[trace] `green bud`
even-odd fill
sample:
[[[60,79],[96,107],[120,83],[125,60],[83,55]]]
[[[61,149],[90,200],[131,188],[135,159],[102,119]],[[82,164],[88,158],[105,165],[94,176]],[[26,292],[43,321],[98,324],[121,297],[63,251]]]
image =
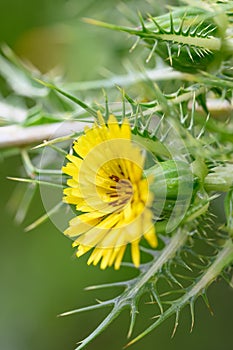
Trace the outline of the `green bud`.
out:
[[[158,225],[167,233],[172,232],[179,224],[184,219],[193,197],[197,179],[194,178],[190,164],[183,161],[168,160],[157,164],[151,168],[145,171],[146,175],[151,175],[153,179],[150,185],[150,190],[154,196],[153,208],[155,217],[160,218],[156,225]]]
[[[119,26],[90,19],[85,19],[86,22],[106,28],[129,33],[138,37],[138,39],[131,49],[134,49],[141,40],[146,44],[150,51],[147,62],[150,60],[154,53],[158,54],[166,63],[178,70],[190,73],[195,73],[201,70],[212,72],[217,70],[223,61],[231,57],[233,52],[233,44],[229,30],[231,23],[230,14],[232,10],[232,2],[226,3],[209,3],[204,4],[197,2],[194,7],[190,6],[186,6],[177,8],[172,8],[172,11],[167,14],[156,17],[149,16],[149,20],[145,20],[140,16],[141,26],[134,28]]]
[[[181,200],[187,197],[192,193],[194,189],[197,184],[197,179],[194,179],[190,165],[188,163],[181,161],[168,160],[155,165],[149,169],[145,171],[146,176],[153,175],[153,181],[151,184],[150,189],[153,193],[156,199],[161,198],[166,198],[167,203],[177,200],[178,196]]]
[[[199,8],[183,7],[168,14],[158,17],[150,17],[150,22],[145,22],[139,35],[143,38],[151,52],[155,52],[168,64],[178,70],[193,73],[200,70],[215,70],[224,58],[223,51],[223,40],[225,33],[225,25],[221,24],[227,22],[227,16],[225,15],[225,22],[221,20],[222,14],[217,14],[213,11],[208,11]]]

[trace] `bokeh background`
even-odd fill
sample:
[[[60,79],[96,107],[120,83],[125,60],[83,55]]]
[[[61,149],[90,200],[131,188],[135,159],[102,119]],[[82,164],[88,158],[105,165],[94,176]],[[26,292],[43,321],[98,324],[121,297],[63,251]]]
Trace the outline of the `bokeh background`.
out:
[[[126,269],[115,272],[114,270],[100,271],[98,267],[87,267],[85,257],[78,260],[73,257],[71,242],[58,231],[50,221],[31,232],[25,233],[24,228],[43,213],[43,205],[40,198],[40,193],[36,193],[25,222],[19,226],[14,221],[14,213],[12,209],[12,197],[16,184],[5,177],[19,175],[22,167],[19,156],[12,156],[8,158],[1,158],[0,175],[1,212],[0,259],[0,350],[65,350],[74,349],[77,341],[83,339],[102,319],[107,311],[97,311],[61,318],[56,316],[61,312],[95,303],[95,299],[104,299],[115,294],[115,290],[90,292],[83,289],[90,285],[127,278],[130,272]],[[50,72],[62,74],[67,82],[76,82],[102,78],[108,70],[121,75],[124,71],[124,63],[127,57],[135,61],[141,56],[141,48],[129,57],[128,50],[130,44],[127,40],[127,36],[120,33],[114,33],[85,24],[81,20],[82,16],[124,23],[127,8],[134,10],[138,8],[143,12],[147,12],[154,8],[161,9],[165,5],[163,1],[73,0],[0,0],[0,43],[6,43],[21,57],[30,62],[44,73]],[[132,350],[161,348],[165,350],[187,349],[212,350],[232,350],[233,303],[232,292],[224,282],[218,281],[211,286],[208,294],[214,313],[213,318],[201,299],[196,302],[196,320],[194,330],[190,335],[189,330],[191,319],[187,308],[181,315],[180,325],[174,338],[170,339],[175,319],[169,320],[142,341],[132,346]],[[120,350],[126,343],[126,337],[129,320],[126,310],[111,326],[87,348],[92,350],[105,349]],[[137,331],[145,327],[151,316],[151,305],[147,305],[146,297],[142,302]]]

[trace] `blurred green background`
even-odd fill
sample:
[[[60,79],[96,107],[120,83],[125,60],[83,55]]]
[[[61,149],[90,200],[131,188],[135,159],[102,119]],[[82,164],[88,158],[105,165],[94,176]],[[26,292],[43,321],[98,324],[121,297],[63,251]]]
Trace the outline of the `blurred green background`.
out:
[[[127,278],[129,272],[126,268],[116,272],[111,269],[101,272],[98,267],[86,267],[86,257],[78,260],[74,258],[70,240],[65,237],[49,222],[29,233],[24,233],[24,227],[44,212],[39,193],[35,196],[27,219],[20,227],[15,224],[13,218],[11,197],[16,184],[6,179],[7,176],[16,176],[20,174],[21,162],[17,155],[1,160],[1,224],[0,247],[0,350],[65,350],[74,349],[76,342],[85,337],[98,323],[104,316],[106,311],[97,311],[61,318],[56,317],[59,313],[94,303],[96,298],[103,300],[111,295],[116,295],[116,291],[94,292],[82,290],[87,286]],[[43,0],[39,1],[19,0],[0,0],[0,43],[6,43],[21,57],[29,61],[40,70],[45,73],[52,70],[64,74],[65,81],[80,81],[102,77],[103,69],[119,73],[124,72],[123,62],[126,57],[136,61],[141,52],[139,48],[133,55],[128,56],[129,43],[126,35],[109,32],[86,24],[81,21],[81,17],[91,17],[125,24],[125,19],[121,12],[126,13],[123,4],[133,9],[139,8],[143,12],[151,11],[153,6],[162,9],[164,1],[122,1],[105,0],[99,1],[85,0]],[[187,349],[214,350],[232,350],[233,301],[232,290],[222,281],[214,284],[209,290],[209,296],[214,312],[213,318],[201,299],[196,304],[196,321],[193,333],[189,334],[190,316],[187,308],[183,311],[179,328],[175,337],[171,339],[174,319],[169,320],[142,341],[132,346],[132,350],[161,348],[165,350]],[[126,337],[129,320],[126,310],[111,326],[87,348],[92,350],[107,348],[119,350],[126,344]],[[145,305],[146,297],[142,303],[136,332],[145,327],[151,316],[151,306]]]

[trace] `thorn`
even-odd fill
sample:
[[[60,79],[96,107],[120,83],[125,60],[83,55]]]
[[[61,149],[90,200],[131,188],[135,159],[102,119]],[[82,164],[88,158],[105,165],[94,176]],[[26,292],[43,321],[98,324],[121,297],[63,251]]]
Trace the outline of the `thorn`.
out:
[[[163,114],[159,120],[158,124],[157,124],[155,129],[154,130],[151,134],[151,138],[152,137],[156,136],[158,132],[162,125],[162,121],[163,122],[165,118],[165,114]]]
[[[71,133],[73,134],[66,135],[68,136],[60,137],[50,140],[44,140],[43,143],[40,144],[31,148],[31,150],[34,150],[39,148],[48,146],[53,145],[56,143],[57,143],[70,140],[78,136],[77,135],[76,133],[75,133]]]
[[[159,307],[161,313],[162,315],[164,311],[163,308],[161,301],[157,292],[155,291],[157,290],[152,289],[152,291],[151,291],[153,296]]]
[[[59,314],[58,317],[60,317],[67,316],[72,314],[79,313],[86,311],[94,310],[100,308],[101,308],[108,305],[114,305],[114,300],[108,300],[98,304],[92,305],[85,307],[73,310]]]
[[[193,272],[192,268],[180,257],[177,257],[177,261],[180,265],[184,267],[191,272]]]
[[[170,14],[170,33],[174,33],[174,25],[173,20],[172,13],[171,10],[169,16]]]
[[[192,332],[194,325],[195,320],[194,311],[194,301],[193,298],[190,302],[190,306],[191,318],[191,322],[190,333]]]
[[[206,291],[203,291],[203,293],[201,295],[209,311],[212,316],[214,315],[214,313],[211,307],[207,296]]]
[[[170,62],[171,67],[172,65],[172,57],[170,44],[167,42],[166,43],[168,53],[168,57]]]
[[[233,279],[230,279],[230,277],[228,277],[224,271],[221,273],[221,276],[228,285],[232,288],[233,288]]]
[[[202,50],[204,51],[206,55],[212,54],[212,51],[209,49],[206,48]]]
[[[205,55],[202,48],[197,48],[197,50],[198,50],[201,57],[205,57]]]
[[[127,338],[130,338],[132,334],[134,327],[136,319],[136,314],[137,316],[138,312],[137,308],[135,304],[132,304],[131,307],[131,317],[129,329],[127,336]]]
[[[95,299],[98,304],[103,304],[101,303],[105,302],[98,299]]]
[[[188,26],[185,32],[183,32],[183,35],[188,36],[189,36],[191,29],[192,24],[190,24],[189,27]]]
[[[176,279],[169,269],[169,268],[166,267],[166,271],[165,271],[169,279],[176,284],[181,288],[183,288],[182,284]]]
[[[194,122],[194,117],[196,106],[196,95],[194,90],[193,95],[191,110],[191,114],[190,123],[188,127],[188,130],[191,131],[192,131]]]
[[[201,30],[198,34],[200,36],[205,37],[205,34],[207,33],[203,33],[207,30],[208,32],[209,27],[213,24],[210,24],[208,25]]]
[[[205,122],[197,137],[197,139],[200,139],[201,137],[205,132],[207,123],[208,123],[210,115],[210,113],[208,113],[207,118],[206,116]]]
[[[201,57],[201,56],[197,48],[195,47],[193,47],[193,49],[196,54],[200,59]]]
[[[216,26],[212,28],[206,32],[204,36],[206,37],[207,36],[212,32],[215,30],[216,30],[217,27]]]
[[[172,126],[169,126],[165,133],[163,133],[165,134],[161,136],[160,141],[161,143],[165,143],[166,140],[170,133],[172,129]]]
[[[178,309],[176,312],[176,316],[175,323],[171,338],[173,338],[176,332],[179,322],[179,314],[180,310]]]
[[[129,50],[130,53],[132,53],[135,49],[139,43],[141,39],[142,38],[138,37],[132,46]]]
[[[142,29],[145,33],[146,32],[148,31],[146,27],[145,28],[144,20],[140,11],[138,11],[138,15],[140,23],[141,23]]]
[[[154,53],[157,46],[158,42],[156,39],[152,49],[149,54],[146,60],[146,63],[150,63],[149,62]]]
[[[47,220],[60,209],[63,204],[63,202],[60,202],[51,209],[43,215],[41,216],[32,223],[25,228],[24,229],[25,232],[28,232],[34,229],[43,223]]]
[[[151,19],[153,23],[154,23],[158,30],[159,31],[155,34],[161,33],[159,34],[170,34],[168,33],[159,25],[155,19],[155,18],[150,15],[149,14],[149,19]]]
[[[185,21],[186,13],[185,13],[182,18],[181,21],[179,28],[177,32],[177,34],[181,34],[183,29],[184,21]]]
[[[232,288],[233,288],[233,276],[229,282],[229,286]]]
[[[199,36],[199,32],[198,34],[197,32],[199,29],[203,24],[204,20],[203,20],[196,26],[194,26],[194,32],[193,30],[190,34],[194,36],[195,38],[195,36]],[[197,15],[196,18],[197,20]]]
[[[125,92],[126,91],[122,90],[122,123],[123,121],[126,117],[126,105]]]
[[[177,57],[181,56],[180,55],[182,45],[180,44],[178,44],[178,46]]]
[[[121,282],[117,282],[109,283],[98,285],[92,285],[84,288],[84,290],[88,291],[97,289],[108,288],[115,287],[113,288],[120,286],[118,287],[127,286],[130,284],[128,283],[123,281]]]
[[[106,92],[103,88],[102,91],[105,101],[105,119],[107,120],[110,113],[109,112],[108,97]]]
[[[185,47],[188,54],[192,62],[194,62],[191,52],[189,46],[186,45]]]
[[[150,318],[152,319],[157,319],[162,315],[157,315],[152,317]]]

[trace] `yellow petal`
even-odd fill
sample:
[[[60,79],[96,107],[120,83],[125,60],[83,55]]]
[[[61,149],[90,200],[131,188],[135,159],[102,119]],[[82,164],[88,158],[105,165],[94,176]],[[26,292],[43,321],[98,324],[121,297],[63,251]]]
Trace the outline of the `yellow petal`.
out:
[[[120,128],[116,118],[114,117],[116,116],[110,115],[108,121],[108,127],[111,139],[112,138],[119,138],[121,137]]]
[[[79,257],[83,255],[88,252],[91,248],[91,247],[81,245],[77,248],[79,249],[76,251],[76,256]]]
[[[90,256],[87,262],[88,266],[89,265],[93,263],[93,265],[97,265],[100,260],[102,256],[102,249],[98,248],[95,248],[91,255]]]
[[[122,138],[131,139],[131,130],[130,125],[128,119],[124,119],[124,120],[121,126],[121,136]]]
[[[102,260],[100,266],[101,269],[105,269],[108,266],[109,262],[112,252],[112,248],[105,248],[103,249]]]
[[[140,253],[139,246],[139,242],[138,240],[131,243],[131,252],[132,260],[135,266],[138,267],[139,267],[140,263]]]
[[[114,267],[116,270],[120,268],[120,266],[124,253],[125,253],[126,245],[125,245],[121,247],[117,253],[117,255],[115,259],[115,262]]]

